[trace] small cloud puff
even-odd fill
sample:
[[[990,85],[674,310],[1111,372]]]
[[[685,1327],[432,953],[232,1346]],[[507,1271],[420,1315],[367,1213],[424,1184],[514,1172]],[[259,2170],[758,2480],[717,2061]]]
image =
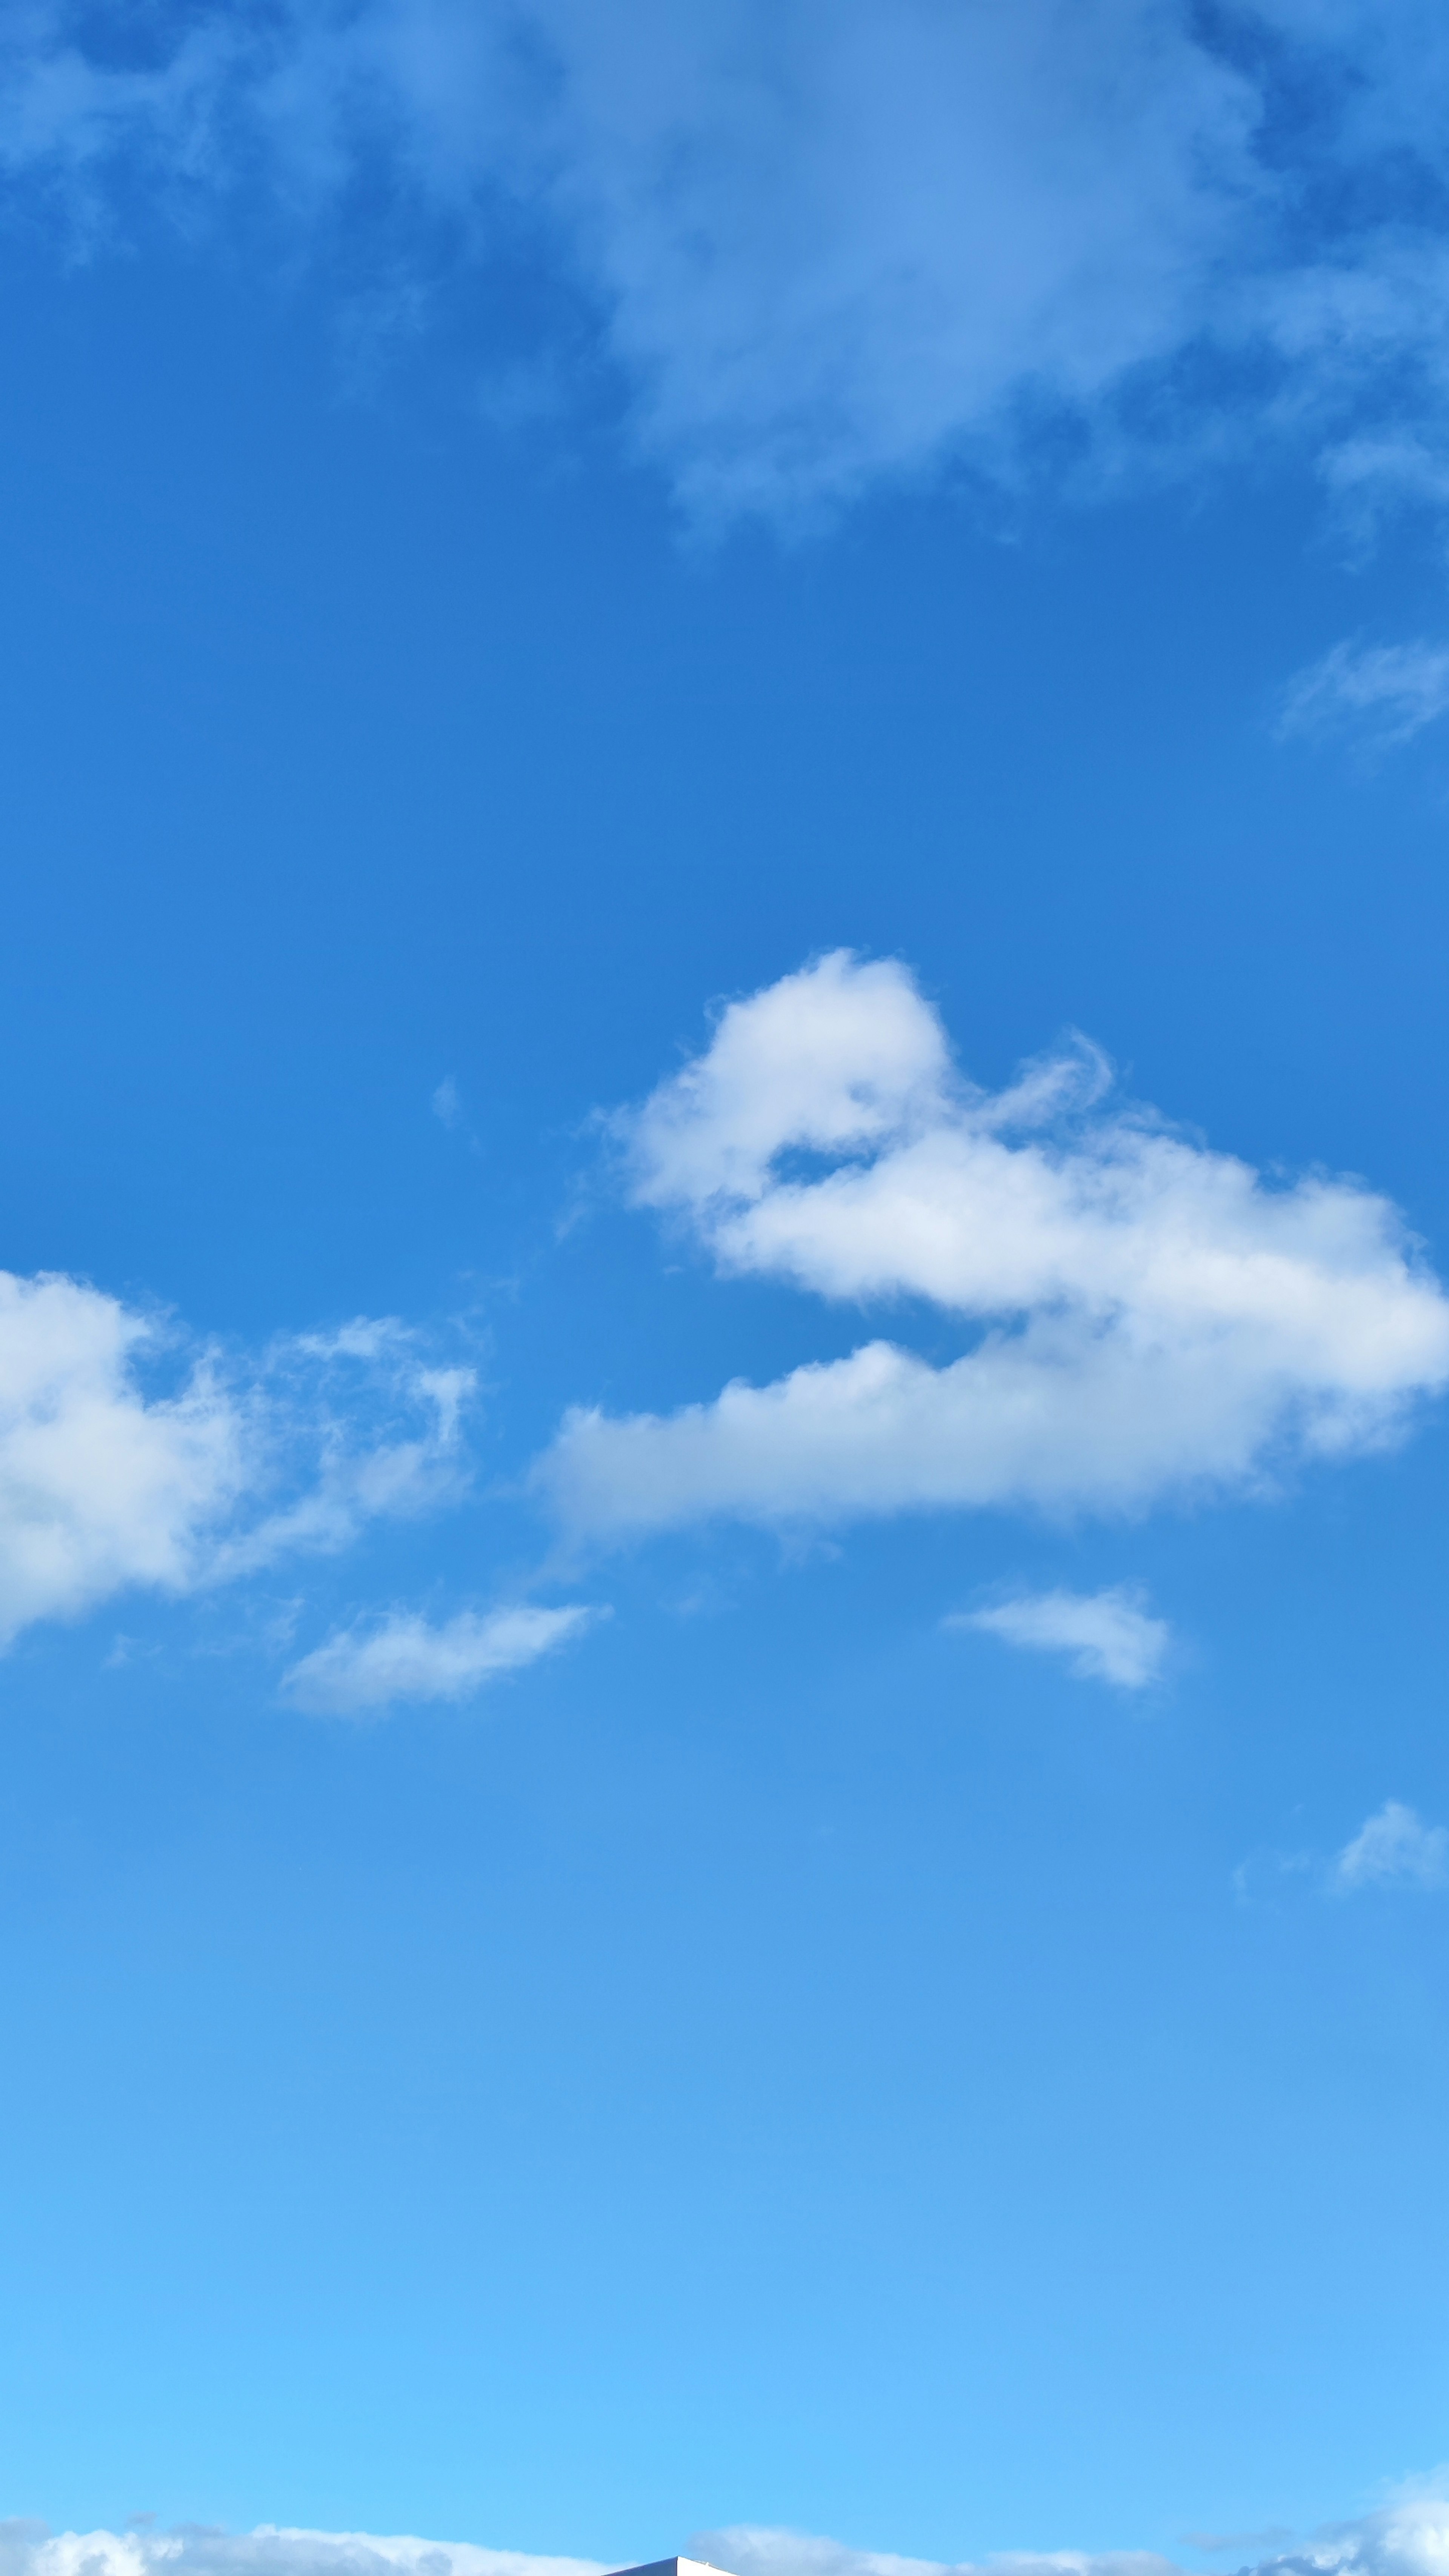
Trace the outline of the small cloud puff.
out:
[[[1286,691],[1278,726],[1279,738],[1312,737],[1336,731],[1352,733],[1369,750],[1397,749],[1449,713],[1449,647],[1416,642],[1388,646],[1356,647],[1345,640],[1293,679]]]
[[[455,1076],[448,1075],[439,1082],[431,1096],[431,1110],[444,1127],[451,1130],[459,1124],[462,1116],[462,1099]]]
[[[575,1605],[551,1609],[524,1605],[501,1609],[485,1615],[466,1612],[436,1626],[417,1614],[394,1612],[377,1625],[340,1630],[288,1670],[282,1685],[300,1707],[317,1714],[360,1716],[376,1714],[402,1700],[461,1702],[504,1674],[524,1668],[555,1649],[607,1613],[595,1607]]]
[[[982,1631],[1016,1647],[1065,1655],[1076,1677],[1102,1681],[1126,1690],[1141,1690],[1161,1677],[1171,1640],[1169,1624],[1147,1612],[1139,1588],[1120,1585],[1091,1595],[1059,1590],[1020,1595],[969,1613],[954,1614],[944,1623],[947,1627]]]
[[[1331,1880],[1335,1893],[1348,1894],[1375,1887],[1435,1889],[1449,1879],[1449,1830],[1425,1825],[1408,1805],[1390,1798],[1338,1855]]]

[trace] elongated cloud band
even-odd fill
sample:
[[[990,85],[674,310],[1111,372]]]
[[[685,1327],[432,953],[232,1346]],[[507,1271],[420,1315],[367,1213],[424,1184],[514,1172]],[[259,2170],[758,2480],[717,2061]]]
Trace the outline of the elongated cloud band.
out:
[[[1107,1097],[1104,1061],[1084,1045],[1034,1067],[1003,1094],[973,1091],[955,1071],[940,1023],[903,967],[837,952],[726,1011],[706,1052],[616,1123],[635,1201],[682,1222],[725,1274],[771,1277],[834,1300],[877,1305],[924,1301],[975,1338],[943,1366],[877,1335],[843,1359],[807,1364],[763,1387],[740,1381],[669,1416],[571,1412],[535,1476],[573,1529],[612,1538],[721,1514],[769,1523],[834,1522],[913,1509],[1003,1505],[1123,1511],[1190,1488],[1242,1489],[1291,1458],[1345,1456],[1393,1437],[1414,1404],[1449,1379],[1449,1304],[1388,1202],[1351,1181],[1310,1177],[1286,1188]]]

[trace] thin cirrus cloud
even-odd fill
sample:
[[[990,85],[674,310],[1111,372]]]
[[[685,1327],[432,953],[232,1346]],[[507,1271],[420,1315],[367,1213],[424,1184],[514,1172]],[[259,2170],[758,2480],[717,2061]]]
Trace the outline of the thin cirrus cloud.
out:
[[[711,1398],[663,1415],[575,1407],[534,1471],[535,1486],[574,1533],[612,1540],[716,1517],[815,1526],[909,1511],[998,1507],[1123,1513],[1187,1492],[1261,1491],[1286,1464],[1352,1456],[1393,1438],[1449,1376],[1449,1303],[1389,1202],[1351,1181],[1314,1176],[1284,1187],[1112,1097],[1105,1060],[1080,1041],[994,1094],[972,1088],[956,1069],[940,1021],[903,965],[838,951],[723,1011],[707,1050],[613,1124],[631,1199],[691,1235],[723,1276],[777,1279],[823,1299],[882,1309],[923,1302],[968,1340],[959,1357],[939,1363],[881,1335],[761,1386],[737,1378]]]
[[[949,1629],[983,1632],[1013,1647],[1064,1657],[1075,1677],[1105,1682],[1125,1691],[1142,1691],[1161,1677],[1171,1643],[1169,1623],[1151,1614],[1135,1587],[1117,1586],[1090,1595],[1060,1589],[1020,1594],[969,1612],[950,1614],[943,1624]]]
[[[584,1604],[551,1608],[524,1604],[484,1613],[463,1612],[443,1623],[431,1623],[416,1613],[395,1611],[379,1621],[339,1631],[288,1669],[282,1685],[298,1706],[315,1714],[361,1717],[381,1714],[401,1702],[460,1702],[471,1698],[490,1682],[524,1668],[561,1647],[605,1613]]]
[[[1398,749],[1449,713],[1449,647],[1420,642],[1362,648],[1345,641],[1332,648],[1322,659],[1294,677],[1285,693],[1278,728],[1281,739],[1345,734],[1371,751]]]
[[[528,2555],[469,2544],[352,2532],[334,2533],[273,2527],[232,2535],[198,2527],[51,2534],[39,2523],[0,2524],[0,2576],[602,2576],[611,2562]],[[737,2576],[1182,2576],[1172,2560],[1149,2551],[1000,2551],[984,2562],[938,2562],[857,2547],[822,2536],[765,2526],[739,2525],[693,2535],[690,2551]],[[1431,2493],[1412,2496],[1359,2519],[1334,2525],[1288,2552],[1261,2558],[1243,2576],[1440,2576],[1449,2549],[1449,2506],[1436,2479]]]
[[[782,0],[681,10],[668,1],[368,0],[343,13],[318,0],[207,0],[177,16],[170,49],[117,0],[79,16],[58,0],[31,0],[0,37],[0,171],[96,243],[142,189],[194,230],[263,184],[280,227],[327,242],[365,174],[385,164],[394,184],[370,193],[396,210],[377,329],[396,306],[407,324],[462,271],[471,310],[486,313],[489,275],[524,237],[561,289],[558,345],[489,348],[500,387],[552,383],[575,347],[603,348],[627,394],[631,438],[699,516],[797,515],[963,463],[1010,482],[1064,443],[1037,434],[1067,418],[1099,471],[1170,453],[1187,466],[1271,432],[1308,440],[1339,503],[1362,513],[1392,494],[1442,503],[1449,478],[1448,236],[1437,176],[1449,82],[1449,32],[1431,0],[1244,0],[1232,11],[1188,12],[1161,0],[988,0],[964,12],[923,0]]]
[[[393,1320],[362,1319],[331,1333],[289,1336],[249,1359],[191,1343],[175,1326],[73,1277],[0,1273],[0,1648],[35,1620],[77,1617],[137,1587],[177,1597],[254,1573],[293,1553],[337,1553],[374,1520],[412,1516],[456,1496],[467,1479],[461,1419],[475,1387],[471,1368],[436,1364],[418,1337]]]

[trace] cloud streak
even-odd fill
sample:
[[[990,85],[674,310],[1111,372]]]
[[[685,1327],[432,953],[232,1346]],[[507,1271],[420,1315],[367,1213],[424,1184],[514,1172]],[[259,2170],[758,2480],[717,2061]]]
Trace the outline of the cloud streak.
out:
[[[460,1702],[474,1697],[484,1686],[553,1652],[604,1614],[581,1604],[552,1608],[521,1604],[484,1614],[464,1612],[436,1625],[417,1614],[394,1610],[379,1622],[338,1631],[287,1670],[282,1684],[297,1705],[313,1713],[353,1717],[377,1715],[402,1701]]]
[[[630,1197],[691,1235],[725,1276],[770,1278],[847,1305],[933,1308],[969,1345],[944,1363],[877,1335],[843,1358],[807,1363],[763,1387],[737,1378],[713,1398],[662,1416],[575,1408],[535,1472],[535,1486],[575,1533],[614,1539],[721,1515],[770,1524],[826,1524],[913,1510],[999,1507],[1123,1512],[1191,1491],[1252,1490],[1293,1460],[1350,1456],[1390,1439],[1449,1375],[1449,1304],[1388,1203],[1353,1182],[1314,1176],[1283,1187],[1107,1095],[1105,1060],[1080,1043],[994,1095],[972,1088],[956,1070],[940,1023],[904,967],[837,952],[722,1012],[709,1048],[614,1126]]]

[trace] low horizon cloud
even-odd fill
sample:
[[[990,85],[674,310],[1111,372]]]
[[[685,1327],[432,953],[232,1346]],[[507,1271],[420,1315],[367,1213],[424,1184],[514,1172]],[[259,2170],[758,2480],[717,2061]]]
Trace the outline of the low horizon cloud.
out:
[[[151,2527],[52,2534],[42,2522],[0,2522],[0,2576],[605,2576],[627,2562],[492,2550],[475,2544],[349,2531],[336,2533],[264,2525],[236,2535],[189,2525],[173,2531]],[[1178,2562],[1152,2551],[1011,2550],[949,2563],[860,2548],[822,2536],[766,2526],[738,2525],[693,2533],[684,2551],[736,2576],[1185,2576]],[[1449,2478],[1438,2472],[1425,2488],[1358,2518],[1327,2525],[1292,2549],[1260,2557],[1242,2576],[1440,2576],[1449,2549]]]
[[[1169,1623],[1149,1613],[1141,1586],[1120,1585],[1084,1595],[1061,1589],[1016,1594],[972,1611],[952,1613],[942,1623],[946,1629],[983,1632],[1017,1648],[1064,1656],[1074,1677],[1100,1681],[1128,1691],[1141,1691],[1160,1679],[1172,1641]]]
[[[495,320],[479,416],[512,417],[521,384],[586,418],[611,382],[621,394],[627,450],[661,471],[695,523],[827,518],[873,489],[966,475],[1013,498],[1048,481],[1088,489],[1212,471],[1274,439],[1315,459],[1331,504],[1360,522],[1391,500],[1443,510],[1449,490],[1449,238],[1437,168],[1449,80],[1449,34],[1428,0],[1377,10],[1367,1],[1244,0],[1212,13],[1145,0],[994,0],[962,13],[911,0],[683,11],[649,0],[602,12],[571,0],[364,0],[342,13],[317,0],[202,0],[169,22],[110,1],[78,14],[59,0],[28,0],[0,38],[0,174],[10,195],[92,259],[145,207],[195,239],[262,206],[285,273],[306,243],[324,263],[366,194],[379,207],[376,269],[389,285],[347,307],[351,340],[406,345],[448,293]],[[552,290],[546,320],[520,338],[486,290],[523,241]]]
[[[1420,1404],[1449,1382],[1449,1302],[1392,1205],[1355,1181],[1316,1175],[1281,1185],[1113,1096],[1106,1058],[1079,1039],[992,1095],[959,1072],[940,1021],[906,966],[838,950],[721,1011],[708,1048],[611,1125],[628,1199],[695,1243],[722,1278],[765,1278],[852,1308],[925,1306],[975,1337],[957,1358],[938,1363],[878,1333],[843,1358],[807,1362],[764,1386],[735,1377],[715,1396],[661,1415],[575,1406],[533,1471],[533,1487],[574,1537],[608,1543],[717,1518],[809,1528],[925,1510],[1002,1509],[1120,1515],[1193,1494],[1265,1493],[1292,1466],[1365,1454],[1402,1434]]]

